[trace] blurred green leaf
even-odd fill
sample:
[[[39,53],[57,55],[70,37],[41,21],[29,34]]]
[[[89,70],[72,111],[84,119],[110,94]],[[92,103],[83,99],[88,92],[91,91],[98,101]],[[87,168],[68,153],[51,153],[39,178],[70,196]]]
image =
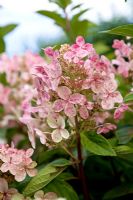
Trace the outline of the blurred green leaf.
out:
[[[10,25],[2,26],[0,28],[0,36],[4,37],[2,36],[4,36],[16,28],[18,26],[15,24],[8,24]]]
[[[15,29],[17,25],[15,24],[11,24],[4,26],[0,26],[0,53],[4,52],[5,50],[5,43],[3,37],[10,32]]]
[[[54,20],[56,24],[60,26],[64,29],[65,27],[66,22],[64,18],[62,17],[61,16],[61,15],[53,11],[41,10],[39,11],[37,11],[37,13],[48,17]]]
[[[6,128],[0,128],[0,138],[5,138],[6,134]]]
[[[75,21],[79,20],[79,16],[80,17],[90,9],[87,9],[89,8],[85,9],[81,11],[74,15],[72,19],[71,20],[71,21]]]
[[[81,7],[83,4],[77,4],[77,5],[71,8],[71,10],[74,10]]]
[[[127,25],[119,26],[110,30],[105,31],[101,31],[104,33],[115,34],[115,35],[128,36],[133,37],[133,24],[129,24]]]
[[[125,102],[129,101],[133,101],[133,93],[129,93],[129,94],[125,96],[124,100]]]
[[[127,144],[133,137],[133,126],[128,126],[126,127],[125,127],[118,129],[115,133],[118,140],[119,144]]]
[[[0,37],[0,53],[4,52],[5,48],[5,44],[3,38]]]
[[[48,1],[56,4],[60,7],[64,9],[70,4],[71,4],[72,1],[70,0],[50,0]]]
[[[9,85],[6,78],[6,74],[4,73],[0,73],[0,83],[1,83],[6,86]]]
[[[105,194],[103,200],[111,200],[115,198],[116,198],[129,194],[133,194],[133,183],[125,183],[121,185],[117,187],[116,187],[109,191]]]
[[[116,154],[111,145],[106,138],[105,138],[101,135],[95,134],[97,133],[92,133],[88,132],[87,134],[83,133],[81,135],[81,142],[84,148],[89,151],[97,155],[108,156],[116,156]]]
[[[130,147],[125,145],[119,145],[121,146],[114,147],[115,152],[118,154],[129,154],[133,153],[133,148]]]

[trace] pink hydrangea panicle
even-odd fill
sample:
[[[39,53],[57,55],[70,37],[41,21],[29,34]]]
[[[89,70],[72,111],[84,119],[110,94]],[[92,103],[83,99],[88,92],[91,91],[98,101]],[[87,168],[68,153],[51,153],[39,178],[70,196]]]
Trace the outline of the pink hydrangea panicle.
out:
[[[52,115],[47,118],[47,122],[50,128],[54,129],[56,130],[52,131],[51,135],[52,139],[55,143],[61,142],[62,139],[68,139],[70,134],[69,133],[67,130],[66,128],[65,130],[65,120],[62,116],[54,114]]]
[[[100,125],[102,126],[97,129],[97,134],[105,133],[103,134],[105,134],[109,132],[110,131],[112,131],[116,129],[117,128],[116,125],[109,123],[105,123],[107,124]]]
[[[7,181],[3,178],[0,178],[0,199],[3,200],[11,200],[12,196],[17,193],[17,190],[14,188],[9,188],[8,185]]]
[[[114,115],[114,119],[118,120],[121,119],[124,113],[124,112],[128,110],[128,105],[127,104],[123,104],[121,105],[115,110]]]
[[[75,126],[75,116],[81,123],[85,123],[88,129],[98,125],[103,123],[109,117],[103,114],[109,110],[114,109],[115,103],[117,107],[124,102],[120,92],[117,89],[118,85],[115,76],[116,71],[115,71],[112,63],[105,56],[101,56],[97,54],[92,44],[86,43],[82,36],[78,36],[74,44],[71,45],[67,44],[62,45],[57,51],[50,47],[44,49],[44,52],[48,57],[43,64],[39,64],[33,67],[32,74],[34,78],[34,86],[36,89],[36,94],[32,96],[34,98],[26,97],[22,103],[23,111],[23,115],[20,120],[28,127],[28,136],[34,149],[36,136],[39,137],[41,143],[48,146],[55,145],[63,140],[73,136]],[[116,41],[116,45],[119,56],[121,55],[119,45],[122,45],[123,53],[128,54],[128,48],[123,42],[118,45]],[[94,124],[89,125],[89,121],[94,121]],[[98,116],[94,115],[98,112]],[[67,121],[67,129],[65,123]]]

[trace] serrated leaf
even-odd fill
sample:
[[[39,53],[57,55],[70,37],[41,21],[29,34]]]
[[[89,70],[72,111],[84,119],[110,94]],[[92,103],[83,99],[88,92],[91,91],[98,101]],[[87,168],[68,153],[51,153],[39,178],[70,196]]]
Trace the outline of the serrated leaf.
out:
[[[51,191],[55,192],[58,196],[63,197],[68,200],[77,200],[79,199],[76,193],[72,187],[67,182],[57,179],[56,179],[53,181],[48,185],[47,184],[46,191],[46,192]]]
[[[103,200],[111,200],[115,198],[116,198],[129,194],[133,194],[133,184],[131,183],[126,183],[124,184],[119,186],[115,188],[114,188],[106,193],[103,198]]]
[[[129,94],[125,96],[124,100],[125,102],[129,101],[133,101],[133,93],[129,93]]]
[[[133,24],[129,24],[127,25],[119,26],[110,30],[105,31],[101,31],[104,33],[115,34],[115,35],[128,36],[133,37]]]
[[[89,151],[97,155],[108,156],[116,156],[116,154],[111,145],[108,141],[109,140],[105,139],[102,135],[99,135],[95,133],[90,133],[90,132],[86,134],[84,133],[81,134],[81,142],[84,148]]]
[[[118,129],[115,133],[118,140],[119,144],[127,144],[133,137],[133,126],[128,126],[126,127],[125,127]]]

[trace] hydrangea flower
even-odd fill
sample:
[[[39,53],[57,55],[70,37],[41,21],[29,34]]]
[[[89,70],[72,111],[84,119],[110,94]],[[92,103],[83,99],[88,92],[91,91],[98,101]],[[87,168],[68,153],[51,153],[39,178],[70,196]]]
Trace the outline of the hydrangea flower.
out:
[[[15,180],[19,182],[24,180],[27,174],[31,177],[36,175],[37,171],[35,168],[37,164],[36,163],[35,161],[31,161],[33,160],[29,157],[31,157],[34,151],[32,150],[34,149],[29,149],[25,151],[26,150],[19,150],[13,147],[9,147],[9,145],[8,145],[2,144],[4,145],[0,145],[0,159],[2,162],[2,166],[1,164],[0,170],[4,173],[9,171],[12,175],[14,175]]]

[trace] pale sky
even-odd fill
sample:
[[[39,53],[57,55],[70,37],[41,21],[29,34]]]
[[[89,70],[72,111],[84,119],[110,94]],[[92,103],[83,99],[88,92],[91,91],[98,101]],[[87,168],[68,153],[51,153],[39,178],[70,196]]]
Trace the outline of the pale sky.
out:
[[[60,35],[60,29],[54,25],[53,21],[34,13],[36,11],[42,9],[51,10],[57,10],[57,9],[56,5],[48,2],[48,0],[0,0],[0,4],[5,8],[1,10],[0,11],[0,25],[2,25],[10,23],[18,23],[19,25],[16,29],[15,31],[10,34],[5,38],[7,43],[7,52],[14,54],[14,53],[23,51],[22,46],[28,47],[33,49],[34,51],[36,47],[35,41],[36,43],[36,38],[44,38],[44,40],[51,40],[55,38],[59,35]],[[74,4],[76,3],[77,4],[83,2],[85,8],[88,7],[92,9],[85,15],[85,18],[87,18],[91,20],[91,21],[98,22],[100,17],[107,20],[111,18],[114,14],[118,13],[118,15],[127,16],[131,14],[128,6],[132,0],[128,0],[126,4],[124,0],[73,0]],[[11,44],[16,44],[15,46]]]

